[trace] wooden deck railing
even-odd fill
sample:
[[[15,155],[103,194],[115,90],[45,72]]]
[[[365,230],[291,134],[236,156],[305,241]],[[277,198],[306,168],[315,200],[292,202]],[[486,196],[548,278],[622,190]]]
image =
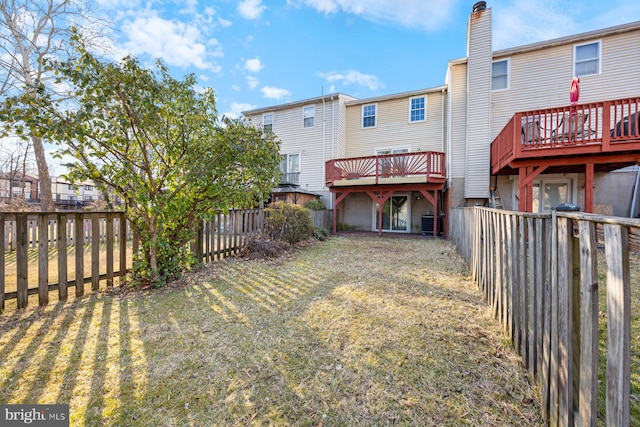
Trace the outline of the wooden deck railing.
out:
[[[444,177],[446,173],[445,168],[445,152],[422,152],[391,154],[330,160],[326,162],[326,186],[333,186],[334,182],[340,180],[353,180],[367,178],[371,178],[374,184],[380,183],[379,178],[408,177],[424,177],[427,182],[431,176]]]
[[[620,152],[627,150],[637,150],[640,145],[640,97],[615,100],[538,110],[519,112],[513,116],[491,144],[491,171],[495,174],[514,160],[537,157]]]
[[[606,419],[606,426],[630,426],[630,408],[633,404],[635,415],[640,411],[640,403],[630,401],[631,375],[631,340],[631,319],[630,242],[637,241],[640,234],[640,220],[572,213],[535,214],[476,207],[451,210],[451,238],[467,262],[495,317],[499,320],[540,391],[543,419],[551,426],[597,426],[597,420]],[[602,376],[605,380],[598,384],[599,347],[606,348],[606,369]],[[604,256],[600,273],[605,279],[599,282],[598,256]],[[599,339],[599,327],[606,328],[606,338]],[[633,372],[634,382],[637,388],[638,372]],[[598,245],[603,246],[604,252],[600,254]],[[599,293],[604,304],[604,308],[599,301]],[[632,347],[637,348],[637,340]]]
[[[120,283],[116,278],[124,276],[131,265],[132,253],[136,250],[137,245],[122,212],[52,212],[48,213],[0,213],[0,242],[4,242],[4,250],[0,250],[0,313],[6,309],[6,302],[15,300],[15,308],[21,309],[27,306],[30,295],[36,295],[39,306],[49,304],[50,293],[57,291],[57,299],[64,302],[68,297],[69,288],[75,287],[75,296],[82,296],[85,292],[85,284],[91,283],[91,291],[98,291],[103,285],[109,288]],[[191,248],[197,259],[205,263],[229,256],[240,251],[247,237],[264,229],[264,210],[253,209],[249,210],[232,210],[227,214],[219,213],[211,220],[202,222]]]

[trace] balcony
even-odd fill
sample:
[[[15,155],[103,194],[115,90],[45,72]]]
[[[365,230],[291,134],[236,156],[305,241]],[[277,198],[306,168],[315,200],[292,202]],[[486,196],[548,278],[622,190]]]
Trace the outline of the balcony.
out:
[[[493,175],[517,173],[518,168],[545,164],[546,173],[578,171],[579,165],[593,164],[596,171],[609,171],[637,163],[640,152],[640,97],[630,98],[516,113],[498,135],[491,144],[491,171]]]
[[[446,177],[445,166],[445,154],[440,152],[416,152],[412,153],[390,154],[376,156],[336,159],[327,161],[325,165],[326,169],[326,187],[341,187],[394,184],[443,183]]]

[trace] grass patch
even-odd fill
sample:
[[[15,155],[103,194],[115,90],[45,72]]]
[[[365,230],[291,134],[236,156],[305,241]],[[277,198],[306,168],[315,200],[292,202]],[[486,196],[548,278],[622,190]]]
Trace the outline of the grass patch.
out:
[[[542,425],[534,390],[530,387],[517,360],[450,242],[427,239],[411,240],[353,236],[332,238],[273,261],[233,259],[212,264],[161,290],[131,294],[92,294],[69,303],[5,316],[0,319],[0,401],[10,403],[70,403],[72,425],[298,425],[302,426],[333,425],[491,425],[527,426]]]

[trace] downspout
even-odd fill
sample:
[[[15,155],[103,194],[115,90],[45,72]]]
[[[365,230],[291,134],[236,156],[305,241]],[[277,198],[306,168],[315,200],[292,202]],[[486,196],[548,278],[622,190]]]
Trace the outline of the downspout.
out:
[[[331,159],[335,159],[335,150],[334,152],[336,142],[335,141],[335,123],[336,119],[335,116],[335,101],[333,95],[331,96],[332,106],[332,133],[331,140],[332,146]]]
[[[441,145],[441,151],[445,153],[445,133],[446,129],[445,108],[445,89],[444,87],[441,91],[441,118],[442,124]]]
[[[323,180],[323,185],[322,183],[323,189],[326,185],[326,169],[325,165],[326,159],[326,108],[324,94],[324,89],[322,85],[322,93],[323,113],[323,117],[322,140],[322,158]]]

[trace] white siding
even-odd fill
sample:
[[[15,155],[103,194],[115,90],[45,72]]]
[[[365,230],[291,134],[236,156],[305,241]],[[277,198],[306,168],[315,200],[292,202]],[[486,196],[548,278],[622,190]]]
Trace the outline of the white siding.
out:
[[[340,135],[341,131],[339,122],[340,118],[340,106],[344,106],[345,102],[354,98],[335,95],[333,103],[330,97],[325,97],[323,104],[321,97],[312,101],[297,103],[291,106],[274,106],[273,110],[262,109],[253,114],[247,114],[247,118],[256,126],[261,126],[263,115],[269,113],[273,114],[273,126],[272,130],[280,142],[280,154],[300,154],[300,187],[309,191],[320,192],[326,190],[324,176],[325,169],[324,162],[331,159],[340,143]],[[303,107],[315,106],[315,118],[313,127],[307,128],[303,127]]]
[[[511,55],[511,86],[510,90],[492,92],[491,140],[499,133],[515,112],[569,105],[569,91],[573,70],[573,43],[566,44],[519,54]],[[601,40],[602,64],[601,74],[581,77],[581,92],[579,102],[584,103],[636,96],[640,91],[640,30],[594,39],[593,41]]]
[[[443,122],[443,97],[441,92],[424,93],[426,100],[426,121],[409,123],[409,111],[410,99],[415,97],[415,95],[394,99],[377,101],[376,128],[362,128],[362,102],[347,106],[346,115],[346,138],[348,142],[345,153],[345,157],[373,156],[376,149],[388,147],[406,147],[412,151],[444,151],[443,142],[444,135]]]
[[[449,77],[449,113],[450,117],[449,122],[449,140],[447,154],[449,165],[449,177],[453,179],[458,178],[464,178],[466,169],[466,137],[467,129],[466,125],[467,111],[467,99],[466,95],[467,75],[467,63],[451,65]]]
[[[489,128],[491,109],[491,71],[492,61],[491,38],[491,9],[472,14],[469,23],[468,85],[467,136],[465,188],[465,198],[486,198],[489,191],[490,165],[490,147]]]

